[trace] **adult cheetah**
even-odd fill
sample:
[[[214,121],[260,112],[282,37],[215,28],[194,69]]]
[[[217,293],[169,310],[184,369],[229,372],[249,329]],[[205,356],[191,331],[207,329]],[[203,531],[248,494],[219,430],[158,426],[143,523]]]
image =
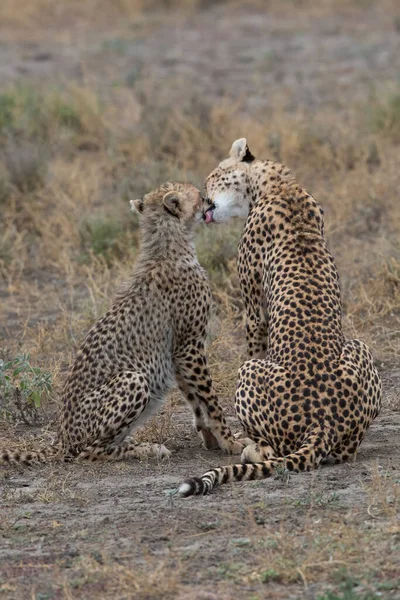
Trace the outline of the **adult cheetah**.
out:
[[[321,461],[329,456],[337,462],[353,460],[369,425],[380,411],[382,397],[381,382],[368,347],[359,340],[345,340],[342,330],[339,279],[333,258],[324,239],[323,214],[320,205],[298,185],[287,166],[271,161],[256,160],[251,153],[244,138],[234,142],[228,157],[209,175],[206,185],[211,205],[205,221],[223,222],[234,216],[248,216],[238,249],[238,271],[247,317],[246,329],[249,353],[251,357],[239,370],[235,403],[237,415],[246,433],[253,442],[242,451],[242,464],[221,467],[209,471],[200,478],[189,479],[179,486],[180,495],[206,494],[221,483],[268,478],[278,466],[297,472],[316,468]]]
[[[197,188],[189,184],[167,183],[142,198],[130,203],[140,216],[141,249],[130,282],[120,291],[111,307],[92,327],[77,354],[62,393],[63,409],[58,447],[23,455],[8,450],[0,454],[0,463],[30,463],[45,460],[58,452],[65,459],[79,458],[117,460],[150,456],[166,456],[170,454],[166,447],[153,444],[138,444],[127,437],[162,406],[170,389],[177,383],[194,413],[195,427],[207,448],[218,446],[232,453],[240,453],[244,445],[233,438],[213,389],[205,352],[205,339],[211,301],[209,282],[197,259],[193,245],[195,227],[204,217],[205,204]]]

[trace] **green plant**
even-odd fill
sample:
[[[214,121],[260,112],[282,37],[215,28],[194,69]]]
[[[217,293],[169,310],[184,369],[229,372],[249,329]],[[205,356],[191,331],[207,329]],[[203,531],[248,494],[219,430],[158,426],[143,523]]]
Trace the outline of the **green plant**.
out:
[[[30,85],[18,85],[7,94],[9,98],[8,102],[10,109],[8,128],[19,135],[23,134],[27,136],[43,137],[47,131],[48,127],[48,110],[42,94]]]
[[[351,576],[347,574],[344,580],[341,584],[339,588],[339,592],[329,591],[317,596],[317,600],[378,600],[379,596],[374,593],[369,591],[365,592],[359,593],[356,588],[358,585],[358,581]]]
[[[0,95],[0,134],[7,135],[12,135],[18,138],[30,139],[36,142],[47,143],[59,134],[59,130],[63,128],[79,132],[84,129],[79,101],[70,92],[57,88],[45,93],[28,85],[18,85]]]
[[[400,138],[400,93],[395,93],[382,100],[382,99],[377,100],[373,99],[367,107],[366,113],[367,121],[370,130],[374,133],[382,133],[391,137],[396,143]]]
[[[275,569],[271,568],[270,568],[261,573],[260,579],[261,578],[261,583],[267,583],[270,581],[275,581],[279,580],[279,574]]]
[[[7,93],[2,93],[0,96],[0,131],[4,129],[10,128],[13,124],[14,119],[14,115],[13,110],[15,106],[15,100],[11,94]]]
[[[6,269],[6,268],[12,261],[13,257],[13,253],[12,234],[10,230],[1,225],[0,228],[0,272]]]
[[[30,424],[37,421],[38,415],[38,410],[41,406],[43,397],[49,395],[52,385],[52,379],[51,374],[43,371],[38,367],[33,367],[29,361],[29,354],[25,354],[18,355],[10,361],[6,362],[0,358],[0,414],[7,418],[14,418],[18,415],[25,423]]]
[[[195,525],[201,530],[205,532],[217,529],[220,524],[220,520],[215,520],[217,521],[200,522]]]
[[[120,241],[123,234],[123,227],[121,222],[113,218],[99,216],[97,217],[88,219],[83,222],[80,229],[81,244],[84,252],[83,257],[83,262],[88,261],[91,252],[95,255],[104,257],[108,263],[112,263],[112,256],[120,256]]]
[[[289,483],[290,477],[290,471],[287,469],[285,464],[284,463],[275,467],[275,472],[274,479],[277,479],[281,481],[285,484]]]
[[[74,130],[79,132],[83,129],[82,120],[75,105],[59,98],[55,98],[52,110],[54,116],[59,125],[69,129]]]
[[[325,506],[330,505],[335,506],[339,505],[340,497],[336,492],[332,492],[331,494],[327,495],[313,495],[307,496],[303,498],[299,498],[292,501],[293,506],[304,506],[308,507],[313,506]]]
[[[47,153],[44,147],[40,145],[27,142],[22,143],[18,142],[11,138],[8,142],[4,155],[5,159],[4,163],[7,169],[10,183],[13,187],[24,193],[32,192],[38,189],[43,185],[47,170]]]

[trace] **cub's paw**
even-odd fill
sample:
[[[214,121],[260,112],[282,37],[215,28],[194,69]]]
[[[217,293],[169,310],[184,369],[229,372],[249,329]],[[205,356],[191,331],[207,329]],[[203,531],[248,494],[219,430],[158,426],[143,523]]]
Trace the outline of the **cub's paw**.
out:
[[[245,444],[242,440],[236,439],[233,437],[226,440],[226,439],[223,440],[221,446],[222,444],[222,449],[229,454],[236,455],[241,454],[244,448],[245,448]]]
[[[252,443],[252,444],[246,446],[242,452],[241,457],[241,462],[245,464],[246,463],[254,463],[263,462],[265,459],[260,452],[260,450],[257,444]]]
[[[243,444],[245,447],[252,444],[254,445],[255,442],[251,439],[247,437],[241,437],[242,433],[239,432],[239,433],[234,434],[234,436],[235,440]]]
[[[151,458],[155,458],[158,460],[162,460],[166,459],[170,457],[171,453],[164,445],[148,443],[144,443],[138,445],[136,449],[136,457],[140,459]]]
[[[171,451],[167,449],[165,445],[155,445],[155,455],[158,460],[162,460],[169,459],[171,455]]]

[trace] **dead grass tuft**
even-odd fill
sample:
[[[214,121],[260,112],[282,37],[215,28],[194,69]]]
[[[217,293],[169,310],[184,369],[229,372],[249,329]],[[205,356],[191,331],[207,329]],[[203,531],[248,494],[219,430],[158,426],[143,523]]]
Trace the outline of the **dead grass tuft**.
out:
[[[353,579],[352,589],[358,587],[358,593],[370,590],[368,573],[379,573],[379,581],[395,580],[397,568],[396,560],[386,560],[400,531],[396,519],[400,486],[394,479],[389,465],[388,469],[374,467],[364,487],[369,500],[367,507],[349,512],[339,508],[332,504],[332,508],[322,509],[323,503],[309,503],[300,528],[292,528],[289,522],[282,521],[279,527],[264,537],[260,533],[260,509],[251,514],[253,538],[251,542],[259,548],[257,564],[257,570],[248,575],[250,581],[256,579],[265,584],[272,582],[287,584],[298,582],[307,590],[311,584],[321,581],[329,582],[342,589],[341,583],[349,583],[349,578]],[[319,511],[329,511],[329,518],[320,518]]]
[[[137,569],[131,565],[124,566],[124,557],[119,557],[118,562],[100,553],[95,556],[83,556],[74,561],[71,573],[64,583],[64,592],[67,599],[76,597],[76,593],[87,597],[95,595],[99,597],[110,597],[114,593],[132,595],[139,600],[146,600],[150,598],[157,600],[168,600],[174,598],[179,588],[179,579],[180,571],[179,564],[174,565],[174,569],[166,569],[163,561],[158,563],[149,557],[145,558],[142,568]]]

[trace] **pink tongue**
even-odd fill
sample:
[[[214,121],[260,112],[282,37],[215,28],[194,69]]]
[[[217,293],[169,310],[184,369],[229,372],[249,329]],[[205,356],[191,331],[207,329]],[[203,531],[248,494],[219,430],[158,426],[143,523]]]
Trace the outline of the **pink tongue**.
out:
[[[208,210],[205,214],[205,223],[207,224],[212,222],[213,220],[213,210]]]

